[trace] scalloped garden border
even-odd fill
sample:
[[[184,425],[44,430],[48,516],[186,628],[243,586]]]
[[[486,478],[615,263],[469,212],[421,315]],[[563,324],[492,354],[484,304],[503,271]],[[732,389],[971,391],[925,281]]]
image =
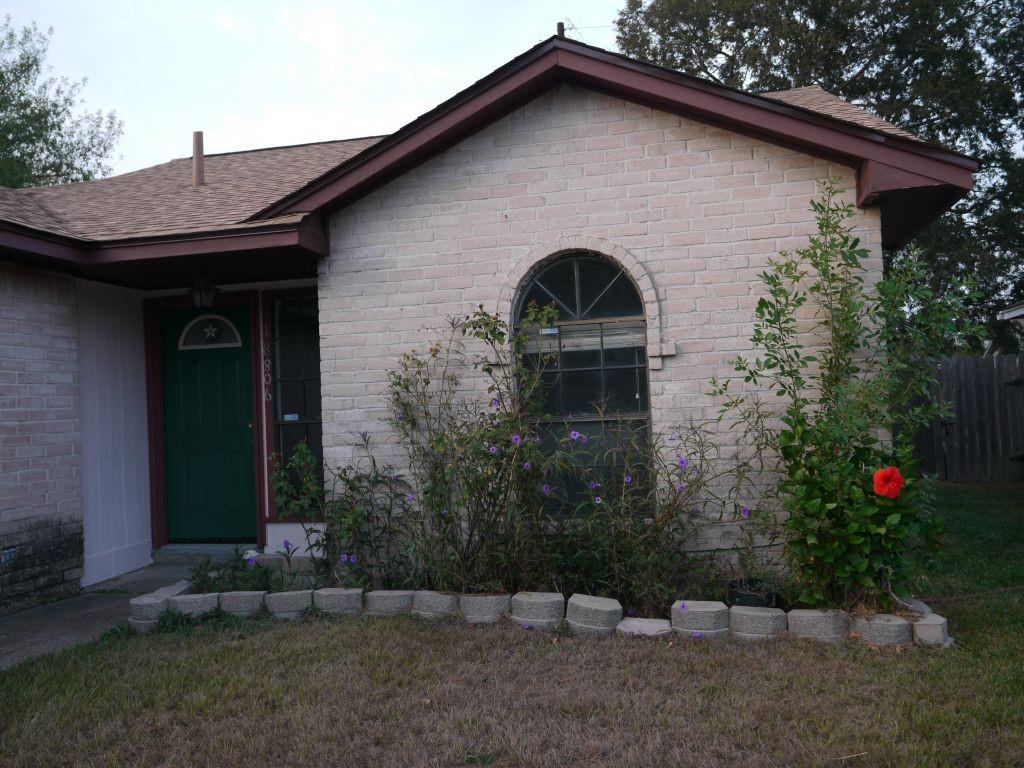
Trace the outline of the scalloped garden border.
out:
[[[716,601],[675,601],[667,619],[626,617],[618,600],[574,593],[567,601],[562,593],[522,592],[512,595],[462,595],[424,590],[364,590],[351,588],[331,588],[270,593],[253,591],[191,594],[186,580],[130,600],[129,625],[140,635],[154,630],[165,612],[176,612],[193,618],[218,609],[234,615],[253,616],[265,610],[280,619],[293,619],[314,608],[325,613],[357,616],[365,614],[380,616],[414,614],[426,619],[458,617],[471,624],[496,624],[504,618],[524,628],[549,631],[564,628],[576,636],[678,636],[708,641],[730,637],[737,640],[760,641],[792,637],[839,644],[851,638],[875,646],[912,646],[951,647],[947,621],[918,600],[911,603],[917,615],[908,617],[891,614],[851,615],[841,611],[764,608],[726,605]]]

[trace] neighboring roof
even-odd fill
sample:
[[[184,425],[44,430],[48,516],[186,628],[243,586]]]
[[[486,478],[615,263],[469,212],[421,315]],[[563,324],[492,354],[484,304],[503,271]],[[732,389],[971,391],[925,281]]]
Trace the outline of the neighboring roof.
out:
[[[997,313],[997,320],[1009,320],[1024,319],[1024,301],[1022,301],[1007,307]]]
[[[810,85],[780,91],[760,93],[762,97],[812,111],[844,122],[878,131],[886,134],[916,141],[924,141],[914,134],[902,129],[861,107],[830,93],[817,85]]]
[[[192,184],[192,158],[182,158],[140,170],[94,181],[14,190],[0,187],[0,219],[84,241],[104,241],[223,230],[243,223],[262,208],[376,143],[381,137],[362,138],[210,155],[205,156],[205,184],[197,187]]]
[[[306,253],[324,253],[326,245],[317,214],[328,213],[369,192],[561,82],[568,82],[758,137],[857,168],[857,203],[881,205],[883,246],[899,247],[970,190],[978,161],[927,142],[814,86],[761,95],[747,93],[557,36],[545,40],[389,136],[354,139],[205,156],[205,185],[193,186],[191,157],[103,180],[18,190],[0,188],[0,248],[26,259],[45,256],[48,265],[74,260],[82,273],[107,278],[120,269],[112,264],[171,256],[198,258],[204,253],[257,253],[268,259],[272,248],[301,248]]]

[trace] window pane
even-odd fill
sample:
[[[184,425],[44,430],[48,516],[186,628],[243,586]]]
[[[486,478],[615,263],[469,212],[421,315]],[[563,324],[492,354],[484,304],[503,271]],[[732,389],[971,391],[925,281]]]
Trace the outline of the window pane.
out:
[[[601,401],[601,375],[599,371],[564,371],[563,375],[563,416],[593,415],[598,413],[598,407]]]
[[[643,315],[643,307],[639,294],[628,278],[623,273],[593,306],[585,305],[584,310],[586,318],[603,318]]]
[[[526,337],[523,342],[524,359],[526,363],[548,367],[557,366],[557,354],[559,346],[559,329],[555,327],[545,327],[543,328],[531,328],[524,334]]]
[[[314,422],[307,425],[306,433],[309,446],[319,465],[323,466],[323,452],[322,429],[322,424]]]
[[[538,284],[534,283],[527,292],[522,303],[522,311],[525,312],[533,304],[540,308],[552,305],[556,307],[559,320],[568,320],[574,317],[566,308],[560,305]]]
[[[608,399],[608,409],[610,413],[636,413],[643,410],[640,406],[640,395],[638,383],[638,371],[634,368],[625,368],[605,371],[606,383],[606,391]]]
[[[305,424],[283,423],[278,426],[278,441],[277,450],[286,460],[291,457],[296,447],[307,439],[307,429]],[[310,447],[314,452],[315,456],[319,447],[311,444]]]
[[[578,314],[573,259],[564,259],[556,263],[539,274],[537,280],[561,302],[575,314]]]
[[[285,422],[292,422],[305,420],[303,384],[302,380],[286,380],[278,382],[277,393],[278,419]]]
[[[562,326],[561,331],[561,368],[566,369],[573,368],[600,367],[601,327],[598,323],[591,325],[580,325]]]
[[[294,298],[276,299],[275,304],[277,327],[276,331],[278,336],[318,336],[317,301],[311,297],[292,297]]]
[[[234,347],[241,346],[241,340],[234,326],[224,318],[213,316],[207,316],[194,319],[185,330],[180,341],[179,348],[183,349],[210,347]]]
[[[543,391],[540,395],[540,400],[539,407],[547,414],[553,416],[561,415],[559,391],[559,375],[557,371],[549,371],[542,374],[542,383]]]
[[[318,377],[315,379],[308,379],[303,382],[305,407],[305,419],[318,422],[321,418],[321,396],[320,381]]]
[[[622,365],[639,365],[644,363],[645,328],[642,322],[635,323],[613,323],[605,324],[604,331],[605,364],[609,366]]]
[[[301,378],[303,371],[303,346],[301,338],[294,338],[279,339],[274,346],[275,350],[274,359],[274,369],[275,378]]]
[[[637,366],[642,360],[643,349],[639,347],[627,347],[618,349],[607,349],[605,352],[605,365],[610,367],[615,366]]]
[[[579,257],[579,266],[580,296],[581,311],[585,313],[590,306],[620,273],[620,268],[604,260],[593,257]],[[597,313],[592,312],[584,316],[600,317]]]

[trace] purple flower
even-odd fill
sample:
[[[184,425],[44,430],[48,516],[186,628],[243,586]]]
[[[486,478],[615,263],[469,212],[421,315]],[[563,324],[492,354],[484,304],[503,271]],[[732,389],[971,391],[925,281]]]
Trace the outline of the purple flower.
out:
[[[540,435],[536,435],[538,436],[535,436],[534,441],[537,445],[542,443],[542,438]]]
[[[588,487],[590,490],[594,490],[600,487],[601,487],[601,483],[596,481],[592,480],[588,482]]]
[[[410,493],[406,497],[406,501],[409,503],[413,503],[417,500],[415,495]]]
[[[702,639],[703,635],[701,631],[699,630],[694,630],[692,634],[693,639]]]
[[[542,490],[545,495],[550,494],[550,493],[552,489],[550,485],[549,484],[545,484],[542,486]]]
[[[632,617],[636,617],[637,614],[635,609],[631,608],[630,607],[627,611],[627,616]]]
[[[676,488],[679,492],[683,492],[688,488],[687,483],[683,482],[681,482],[677,484]]]
[[[284,539],[283,543],[283,547],[286,551],[287,550],[291,548],[291,544],[289,540],[288,539]]]
[[[357,555],[354,553],[349,556],[349,562],[354,565],[357,561]]]
[[[680,456],[677,461],[679,468],[684,470],[690,465],[690,461],[686,458]]]
[[[490,446],[488,449],[490,454],[494,455],[498,453],[498,448],[495,446]]]
[[[448,511],[447,509],[443,509],[440,511],[440,515],[443,516],[447,515]]]
[[[677,609],[680,611],[684,611],[687,610],[687,606],[685,602],[680,602]]]
[[[246,561],[249,566],[253,566],[256,564],[257,558],[256,556],[250,556],[250,557],[246,559]]]
[[[580,433],[576,430],[572,430],[570,433],[570,437],[573,441],[577,441],[580,437]]]
[[[587,435],[581,435],[580,439],[583,444],[587,444],[589,439]]]
[[[339,561],[342,563],[346,563],[348,561],[348,557],[347,553],[341,553],[339,557]]]
[[[750,510],[749,507],[743,506],[740,512],[741,516],[745,519],[749,518],[750,514]]]
[[[523,463],[523,469],[527,471],[530,471],[532,466],[530,462],[529,463],[528,461]]]
[[[520,444],[521,440],[521,436],[518,434],[514,434],[511,439],[512,443],[517,446]]]
[[[595,499],[595,504],[596,504],[600,505],[602,502],[602,497],[600,496],[596,496]]]
[[[627,474],[628,475],[625,475],[623,479],[625,484],[631,484],[633,479],[631,475]]]
[[[530,624],[526,624],[522,625],[523,629],[528,631],[533,629],[533,626]]]
[[[491,400],[491,407],[494,409],[498,409],[500,404],[499,399],[495,398]]]

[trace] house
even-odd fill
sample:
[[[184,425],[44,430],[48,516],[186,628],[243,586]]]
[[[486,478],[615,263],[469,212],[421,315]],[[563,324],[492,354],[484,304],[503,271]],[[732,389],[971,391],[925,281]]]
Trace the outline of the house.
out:
[[[276,549],[296,524],[278,519],[268,481],[268,457],[305,439],[333,465],[353,458],[352,433],[367,431],[387,443],[383,416],[387,369],[445,319],[483,304],[511,319],[530,295],[558,301],[563,355],[554,395],[561,415],[599,429],[590,404],[597,395],[617,403],[618,413],[663,428],[711,410],[706,380],[747,347],[760,270],[777,251],[802,245],[815,227],[809,205],[819,179],[837,175],[858,207],[857,231],[871,251],[870,275],[881,276],[881,249],[901,247],[971,189],[976,160],[931,144],[813,86],[760,95],[741,92],[556,36],[542,42],[389,136],[204,156],[199,135],[193,157],[98,181],[32,189],[0,189],[0,552],[0,612],[146,565],[153,550],[175,542],[240,541]]]

